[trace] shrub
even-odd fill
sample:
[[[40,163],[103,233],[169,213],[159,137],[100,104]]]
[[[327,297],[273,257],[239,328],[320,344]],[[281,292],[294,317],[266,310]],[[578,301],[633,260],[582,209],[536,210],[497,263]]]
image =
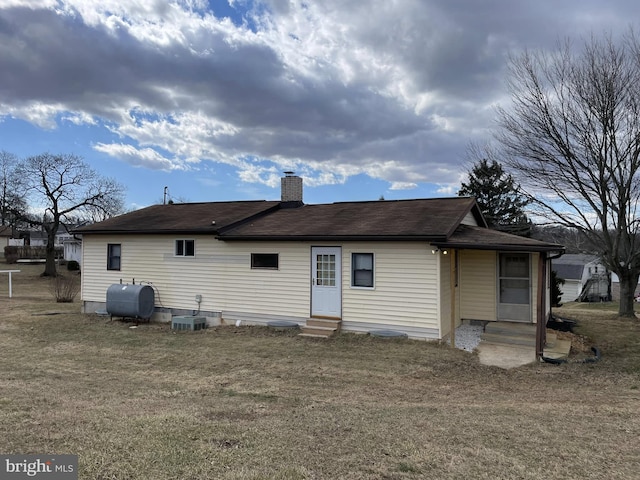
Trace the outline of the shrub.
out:
[[[8,264],[15,264],[20,257],[20,255],[19,251],[20,247],[16,246],[5,246],[4,248],[4,252],[5,262]]]
[[[51,291],[56,300],[57,303],[72,303],[80,290],[80,277],[77,275],[71,275],[65,276],[58,274],[51,282]]]
[[[78,271],[80,270],[80,266],[78,262],[74,260],[69,260],[67,264],[67,269],[70,271]]]

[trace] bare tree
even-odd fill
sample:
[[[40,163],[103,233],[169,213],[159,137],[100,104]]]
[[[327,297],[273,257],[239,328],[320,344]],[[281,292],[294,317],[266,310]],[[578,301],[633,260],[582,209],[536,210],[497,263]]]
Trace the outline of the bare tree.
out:
[[[4,151],[0,151],[0,226],[7,226],[15,227],[17,222],[20,217],[26,210],[26,203],[23,198],[18,195],[18,182],[15,173],[18,163],[18,157],[11,153]]]
[[[560,45],[555,53],[525,53],[511,59],[508,81],[512,102],[512,108],[499,110],[498,142],[503,147],[504,163],[519,174],[518,179],[539,215],[557,224],[577,230],[588,240],[590,249],[620,278],[621,296],[619,311],[620,316],[634,316],[633,296],[640,273],[640,248],[638,208],[640,199],[640,45],[632,31],[616,44],[610,36],[601,41],[593,37],[577,52],[569,42]]]
[[[16,170],[22,180],[22,189],[33,211],[25,217],[30,223],[41,226],[47,235],[46,260],[43,276],[56,276],[55,251],[55,235],[61,225],[66,226],[74,217],[105,218],[121,212],[123,203],[123,187],[114,180],[102,177],[93,170],[79,157],[71,154],[55,155],[47,153],[30,157],[20,163]]]

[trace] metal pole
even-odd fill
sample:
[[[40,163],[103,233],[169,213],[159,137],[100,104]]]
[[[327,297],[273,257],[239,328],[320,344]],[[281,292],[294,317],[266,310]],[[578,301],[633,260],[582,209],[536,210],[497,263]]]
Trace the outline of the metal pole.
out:
[[[456,313],[455,306],[456,308],[455,288],[456,284],[455,277],[455,270],[456,250],[452,249],[450,251],[450,290],[451,304],[450,308],[451,312],[451,330],[450,334],[451,340],[451,346],[455,348]]]

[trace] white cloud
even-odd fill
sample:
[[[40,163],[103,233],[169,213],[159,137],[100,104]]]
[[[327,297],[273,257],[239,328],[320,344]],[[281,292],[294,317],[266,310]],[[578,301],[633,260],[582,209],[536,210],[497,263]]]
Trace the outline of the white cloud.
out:
[[[314,3],[277,0],[227,2],[233,18],[216,18],[205,0],[4,0],[0,7],[0,115],[23,119],[48,130],[62,121],[108,128],[119,136],[119,143],[95,145],[96,149],[143,168],[167,170],[205,167],[208,163],[233,165],[242,180],[274,186],[281,171],[290,168],[303,173],[306,185],[342,184],[349,176],[361,174],[388,181],[393,189],[413,188],[420,183],[435,183],[445,193],[458,181],[467,143],[487,136],[493,116],[493,105],[506,100],[503,86],[505,58],[508,51],[550,46],[559,35],[578,34],[603,27],[615,31],[640,12],[640,5],[619,0],[604,4],[593,1],[488,2],[442,2],[415,0],[352,2],[329,0]]]
[[[57,0],[3,0],[0,4],[0,9],[19,8],[27,8],[35,10],[45,8],[52,8],[56,7],[58,3]]]
[[[116,143],[112,144],[98,143],[93,146],[95,150],[120,159],[134,166],[147,168],[153,170],[161,170],[168,171],[185,169],[181,165],[164,157],[156,151],[150,148],[145,148],[139,149],[129,144]]]
[[[412,182],[392,182],[390,189],[391,190],[404,190],[413,189],[417,187],[417,184]]]
[[[60,104],[47,104],[36,102],[29,103],[31,104],[17,106],[4,103],[0,103],[0,116],[8,116],[21,119],[31,123],[43,129],[48,130],[55,129],[57,125],[56,120],[57,115],[65,111],[65,107]]]
[[[98,122],[90,115],[84,112],[70,112],[70,113],[61,117],[61,121],[62,120],[68,121],[76,125],[97,125]]]

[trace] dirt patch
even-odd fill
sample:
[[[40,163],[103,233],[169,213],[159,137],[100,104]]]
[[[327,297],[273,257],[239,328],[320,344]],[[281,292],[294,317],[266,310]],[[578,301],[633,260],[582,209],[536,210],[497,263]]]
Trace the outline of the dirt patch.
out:
[[[594,342],[586,336],[575,333],[569,332],[555,331],[551,331],[556,334],[559,340],[566,340],[571,342],[571,355],[586,354],[591,354],[591,349],[594,345]]]

